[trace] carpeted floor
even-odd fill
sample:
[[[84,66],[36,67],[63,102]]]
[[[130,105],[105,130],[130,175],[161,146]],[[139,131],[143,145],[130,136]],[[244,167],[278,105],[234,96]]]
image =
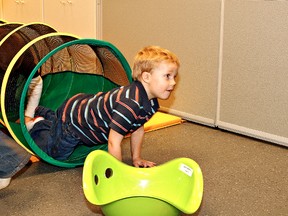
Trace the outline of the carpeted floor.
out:
[[[283,147],[212,128],[187,122],[182,124],[147,133],[143,150],[143,157],[159,164],[178,157],[189,157],[196,161],[200,166],[204,175],[204,195],[201,207],[194,215],[203,216],[284,216],[288,215],[288,149]],[[98,216],[102,215],[99,207],[89,204],[84,197],[82,189],[82,167],[67,169],[53,166],[40,161],[29,165],[13,179],[9,187],[0,191],[0,216],[54,216],[58,215],[67,216]],[[124,163],[131,164],[128,138],[123,145]]]

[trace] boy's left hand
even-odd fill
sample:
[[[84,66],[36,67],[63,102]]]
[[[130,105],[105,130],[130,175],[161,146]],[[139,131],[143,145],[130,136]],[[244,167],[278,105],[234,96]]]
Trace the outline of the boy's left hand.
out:
[[[138,168],[140,167],[141,168],[145,168],[152,167],[156,166],[156,163],[150,161],[144,160],[140,158],[136,159],[133,160],[133,165]]]

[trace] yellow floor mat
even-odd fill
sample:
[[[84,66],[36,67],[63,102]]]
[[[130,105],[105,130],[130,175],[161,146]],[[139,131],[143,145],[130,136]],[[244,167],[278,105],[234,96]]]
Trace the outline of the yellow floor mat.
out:
[[[149,121],[144,124],[144,128],[145,132],[147,132],[163,128],[179,124],[183,122],[183,121],[180,117],[176,116],[166,113],[160,112],[156,112]]]

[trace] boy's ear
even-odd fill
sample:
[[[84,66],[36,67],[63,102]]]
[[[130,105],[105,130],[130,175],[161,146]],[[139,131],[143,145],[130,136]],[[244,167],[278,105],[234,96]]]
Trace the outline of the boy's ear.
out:
[[[150,77],[150,73],[148,72],[142,72],[141,77],[142,75],[142,80],[147,83],[148,81],[149,83]]]

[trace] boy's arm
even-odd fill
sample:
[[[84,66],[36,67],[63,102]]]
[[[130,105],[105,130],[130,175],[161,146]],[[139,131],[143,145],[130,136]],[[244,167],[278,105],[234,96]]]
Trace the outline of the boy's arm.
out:
[[[110,129],[108,140],[108,152],[116,158],[121,161],[122,161],[122,157],[121,144],[124,137],[124,136],[112,129]]]
[[[156,165],[154,162],[143,160],[141,157],[141,150],[144,137],[144,126],[142,126],[139,128],[131,134],[130,145],[131,143],[131,152],[133,161],[133,165],[136,167],[152,167]]]

